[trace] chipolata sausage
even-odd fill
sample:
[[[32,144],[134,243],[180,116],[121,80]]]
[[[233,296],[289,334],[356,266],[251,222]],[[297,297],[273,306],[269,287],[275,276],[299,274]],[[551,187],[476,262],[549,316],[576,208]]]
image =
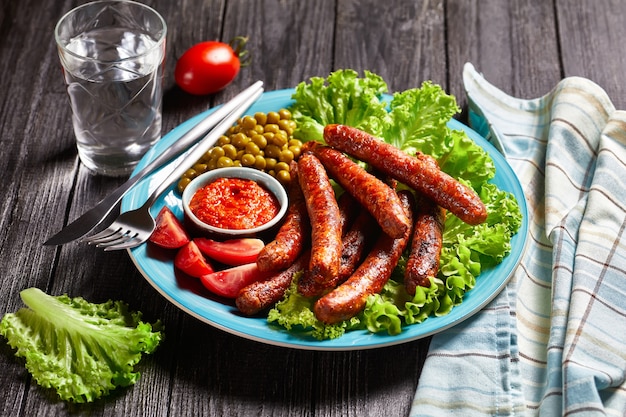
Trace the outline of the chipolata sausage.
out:
[[[357,217],[351,227],[342,240],[342,253],[339,271],[335,285],[342,283],[352,275],[363,258],[365,251],[373,242],[377,237],[381,230],[373,223],[372,215],[366,210],[362,210]]]
[[[470,225],[480,224],[486,220],[487,212],[485,205],[474,191],[439,169],[417,157],[409,155],[401,150],[361,130],[343,125],[332,124],[325,127],[324,132],[324,138],[327,144],[363,161],[368,163],[381,172],[394,178],[430,198],[440,206],[446,209]]]
[[[304,197],[311,226],[311,252],[309,270],[316,282],[323,283],[330,281],[338,273],[342,247],[342,223],[339,209],[332,186],[323,165],[312,153],[306,152],[300,155],[298,162],[298,178]]]
[[[348,231],[351,225],[359,211],[360,205],[357,200],[348,193],[343,192],[336,201],[338,205],[340,214],[342,237]]]
[[[401,238],[393,238],[386,234],[382,233],[369,253],[353,274],[347,280],[332,291],[318,299],[314,305],[314,313],[319,320],[327,324],[333,324],[353,317],[364,309],[368,296],[380,292],[390,277],[408,243],[411,233],[409,228]],[[412,225],[414,205],[413,195],[407,191],[402,191],[398,193]]]
[[[290,171],[292,179],[288,187],[288,193],[290,204],[284,221],[277,233],[274,240],[265,245],[257,257],[256,262],[260,271],[280,271],[290,266],[300,254],[308,243],[311,231],[311,228],[307,212],[306,203],[298,180],[297,165],[293,160],[290,166]]]
[[[322,163],[330,175],[334,179],[364,207],[368,210],[381,227],[384,232],[394,238],[402,236],[411,226],[401,204],[397,194],[394,190],[378,178],[371,174],[340,151],[316,142],[305,142],[306,149],[311,151]]]
[[[306,297],[319,296],[333,289],[351,276],[361,261],[366,250],[376,238],[380,230],[367,210],[362,209],[348,231],[342,236],[342,252],[340,266],[337,276],[324,284],[320,284],[314,281],[309,273],[305,272],[298,281],[298,292]]]
[[[430,277],[436,277],[439,270],[439,264],[442,245],[442,240],[445,218],[445,210],[428,198],[418,198],[416,206],[415,221],[411,246],[405,270],[404,283],[407,291],[410,295],[414,295],[417,286],[430,287]]]
[[[308,265],[310,253],[308,249],[303,252],[300,255],[291,266],[284,270],[279,272],[265,280],[255,282],[241,289],[235,301],[237,308],[243,313],[247,315],[253,315],[257,313],[273,306],[276,302],[280,301],[291,284],[294,274],[304,270]]]

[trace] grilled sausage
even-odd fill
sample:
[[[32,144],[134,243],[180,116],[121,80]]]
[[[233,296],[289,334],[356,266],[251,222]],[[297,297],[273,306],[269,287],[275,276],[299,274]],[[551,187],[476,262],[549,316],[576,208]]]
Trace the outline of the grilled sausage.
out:
[[[445,210],[436,204],[432,200],[425,198],[419,198],[416,207],[415,221],[410,251],[405,270],[404,282],[406,290],[410,295],[414,295],[416,286],[430,287],[430,277],[436,277],[439,270],[439,264],[442,245],[442,238],[445,219]]]
[[[305,272],[298,281],[298,292],[306,297],[320,296],[342,283],[352,275],[361,260],[368,246],[376,237],[380,230],[376,227],[373,219],[367,210],[362,209],[352,225],[342,239],[342,253],[340,266],[338,274],[335,278],[324,284],[320,284],[314,281],[309,273]]]
[[[332,124],[325,127],[324,132],[324,139],[330,145],[352,156],[370,164],[379,171],[396,179],[419,192],[424,194],[468,224],[473,225],[479,224],[485,221],[487,216],[487,211],[484,204],[473,190],[420,158],[409,155],[397,148],[363,131],[349,126]]]
[[[400,257],[407,245],[411,234],[411,228],[401,237],[395,239],[384,233],[380,235],[373,248],[368,254],[365,259],[352,275],[347,280],[332,291],[317,300],[313,309],[316,316],[319,320],[327,324],[333,324],[353,317],[363,310],[370,295],[380,292],[388,280]],[[414,203],[412,193],[403,190],[400,194],[402,203],[411,222],[413,218],[412,214]]]
[[[237,307],[243,314],[252,315],[269,308],[282,299],[286,291],[289,287],[296,273],[305,269],[309,261],[310,250],[305,250],[295,261],[293,264],[286,269],[274,275],[266,280],[255,282],[241,289],[235,301]]]
[[[364,207],[368,210],[381,227],[384,232],[394,238],[401,237],[411,226],[401,204],[397,194],[393,189],[375,176],[371,174],[340,151],[314,142],[307,142],[306,146],[322,163],[330,175],[334,179]]]
[[[268,243],[261,251],[257,257],[256,262],[260,271],[279,271],[285,269],[294,262],[308,243],[311,231],[306,205],[298,179],[297,165],[293,160],[290,166],[290,171],[292,178],[288,188],[288,193],[290,204],[284,221],[277,233],[274,240]]]
[[[357,214],[359,211],[360,206],[357,200],[348,193],[343,192],[337,200],[340,215],[342,236],[348,231]]]
[[[376,238],[380,231],[379,227],[376,227],[372,217],[367,210],[363,210],[355,220],[350,229],[343,238],[342,243],[342,253],[339,271],[335,285],[342,283],[351,276],[363,258],[366,249],[371,242]]]
[[[338,273],[342,248],[341,237],[342,222],[340,217],[340,213],[333,189],[327,174],[322,164],[313,154],[306,152],[300,155],[298,162],[298,177],[303,193],[311,226],[311,254],[309,268],[315,281],[323,284],[331,280]]]
[[[357,216],[362,210],[360,204],[348,193],[344,192],[338,199],[338,204],[340,215],[342,239],[342,253],[338,275],[334,277],[326,283],[320,283],[315,280],[311,271],[307,269],[298,281],[298,292],[306,297],[319,296],[336,286],[342,269],[345,269],[344,264],[344,258],[347,245],[350,245],[352,239],[348,234],[354,223]]]

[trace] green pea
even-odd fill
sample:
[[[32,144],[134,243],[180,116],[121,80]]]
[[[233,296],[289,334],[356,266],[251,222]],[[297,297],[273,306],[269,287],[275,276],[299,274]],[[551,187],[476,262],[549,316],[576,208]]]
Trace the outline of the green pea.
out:
[[[249,153],[245,153],[241,158],[241,164],[244,166],[252,166],[255,164],[256,160],[255,156],[253,154]]]
[[[234,164],[234,162],[230,157],[226,156],[221,156],[217,161],[216,167],[219,168],[228,167],[232,167]]]

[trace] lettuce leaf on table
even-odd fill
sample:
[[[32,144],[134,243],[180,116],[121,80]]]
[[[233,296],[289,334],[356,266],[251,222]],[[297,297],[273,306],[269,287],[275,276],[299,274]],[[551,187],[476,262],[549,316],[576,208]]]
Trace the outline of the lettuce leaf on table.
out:
[[[27,288],[19,294],[27,307],[4,315],[0,324],[0,334],[5,337],[18,356],[24,358],[26,367],[38,384],[46,388],[54,388],[62,400],[81,403],[94,401],[117,387],[126,387],[134,384],[141,375],[133,369],[144,354],[153,353],[162,339],[162,333],[149,324],[141,321],[141,313],[129,311],[126,303],[110,301],[100,304],[91,303],[80,297],[72,298],[66,295],[51,296],[36,288]]]
[[[439,273],[428,288],[418,287],[413,297],[407,293],[402,282],[406,257],[405,253],[382,292],[369,297],[365,310],[351,321],[329,326],[317,321],[311,310],[315,300],[299,295],[294,283],[282,300],[269,313],[268,320],[289,329],[295,327],[309,330],[310,335],[319,339],[337,338],[350,329],[367,329],[372,332],[386,331],[390,334],[399,334],[404,326],[422,322],[432,315],[441,316],[449,313],[453,307],[462,303],[464,294],[473,288],[482,270],[499,264],[511,250],[511,239],[521,225],[522,217],[519,205],[512,194],[499,189],[488,181],[495,176],[495,165],[488,153],[468,137],[465,131],[450,129],[449,123],[453,116],[460,111],[455,98],[444,91],[440,86],[426,80],[420,87],[385,96],[387,86],[381,78],[367,71],[362,79],[353,70],[340,70],[330,74],[327,79],[313,78],[310,83],[301,83],[296,89],[292,111],[300,139],[323,141],[323,129],[326,124],[337,123],[349,125],[366,131],[410,154],[421,152],[436,158],[442,170],[475,190],[487,207],[488,217],[484,223],[476,226],[466,224],[450,213],[446,217]]]

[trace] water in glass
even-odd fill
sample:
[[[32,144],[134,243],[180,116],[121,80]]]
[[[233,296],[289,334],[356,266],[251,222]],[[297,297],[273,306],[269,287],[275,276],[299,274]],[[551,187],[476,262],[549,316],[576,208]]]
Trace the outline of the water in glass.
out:
[[[108,175],[124,175],[130,173],[143,154],[159,139],[161,132],[161,100],[162,95],[163,55],[159,48],[153,48],[157,41],[141,31],[118,28],[99,28],[82,33],[71,40],[65,47],[70,53],[80,57],[90,57],[94,59],[78,59],[66,58],[66,64],[74,61],[75,65],[66,65],[65,78],[72,108],[72,116],[79,154],[82,162],[93,171]]]

